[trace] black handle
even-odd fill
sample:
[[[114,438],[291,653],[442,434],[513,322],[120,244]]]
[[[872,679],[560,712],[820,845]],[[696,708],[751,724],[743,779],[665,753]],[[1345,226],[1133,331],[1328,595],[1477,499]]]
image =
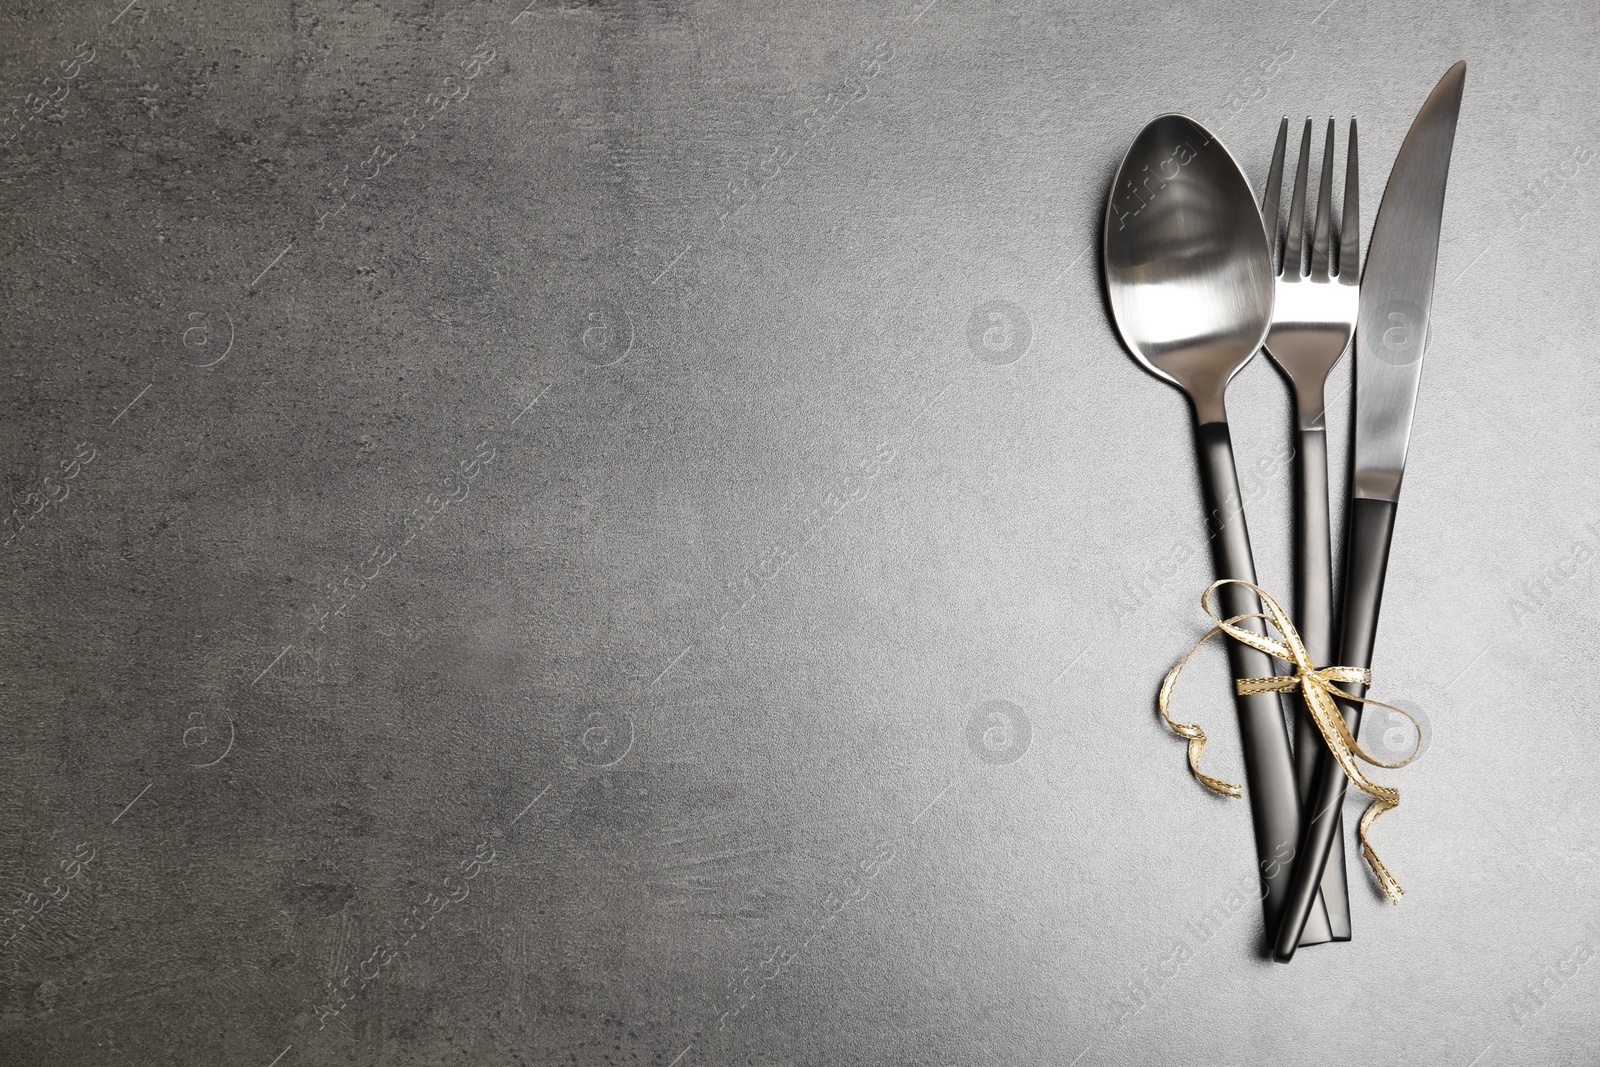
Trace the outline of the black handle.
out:
[[[1294,618],[1315,667],[1330,666],[1334,649],[1331,538],[1330,528],[1326,431],[1319,418],[1315,426],[1302,426],[1298,432],[1296,462],[1295,578],[1296,608]],[[1333,849],[1319,884],[1333,941],[1349,941],[1351,930],[1341,814],[1333,832],[1341,847]],[[1287,697],[1294,709],[1295,733],[1294,753],[1297,785],[1304,810],[1310,810],[1318,753],[1326,747],[1299,693]]]
[[[1337,658],[1339,665],[1368,668],[1371,662],[1396,507],[1395,502],[1358,498],[1351,502],[1340,646]],[[1301,925],[1311,916],[1332,847],[1347,779],[1324,745],[1318,752],[1316,773],[1308,809],[1311,814],[1298,848],[1286,905],[1274,948],[1274,959],[1289,963],[1300,940]],[[1345,702],[1343,712],[1352,734],[1359,729],[1361,706]],[[1357,696],[1365,695],[1365,687],[1353,685],[1346,687]]]
[[[1287,899],[1290,866],[1300,834],[1300,805],[1288,735],[1278,698],[1270,693],[1236,697],[1249,800],[1251,807],[1267,930],[1276,930]],[[1256,577],[1228,427],[1225,422],[1207,422],[1196,427],[1210,538],[1218,576],[1256,582]],[[1234,678],[1271,676],[1275,671],[1271,656],[1231,639],[1226,644]],[[1219,589],[1219,601],[1224,617],[1260,612],[1259,600],[1245,588],[1232,585]],[[1314,939],[1330,940],[1323,912],[1314,895],[1306,914],[1323,926],[1310,925],[1306,933]],[[1259,620],[1248,620],[1242,626],[1264,633]]]

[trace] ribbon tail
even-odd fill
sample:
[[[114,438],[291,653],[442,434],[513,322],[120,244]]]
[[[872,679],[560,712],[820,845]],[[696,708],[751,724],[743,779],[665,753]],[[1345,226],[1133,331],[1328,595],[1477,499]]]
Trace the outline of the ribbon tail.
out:
[[[1196,734],[1189,739],[1188,752],[1188,760],[1193,775],[1205,786],[1212,791],[1221,795],[1237,798],[1242,797],[1242,788],[1238,785],[1217,779],[1203,772],[1200,768],[1200,759],[1206,743],[1205,734],[1196,727]]]
[[[1391,903],[1398,903],[1404,889],[1371,847],[1368,836],[1371,825],[1383,814],[1394,807],[1398,807],[1398,801],[1387,803],[1381,799],[1375,799],[1363,814],[1358,827],[1358,835],[1360,839],[1364,858],[1373,872]]]
[[[1303,695],[1322,736],[1349,782],[1374,799],[1360,820],[1358,834],[1364,857],[1391,902],[1397,902],[1404,890],[1371,846],[1368,835],[1370,828],[1379,816],[1399,805],[1399,793],[1395,789],[1372,782],[1364,773],[1356,761],[1356,753],[1361,750],[1325,684],[1312,683],[1303,686]]]
[[[1170,698],[1182,669],[1201,646],[1222,630],[1220,626],[1216,626],[1192,646],[1190,650],[1173,666],[1164,679],[1158,695],[1158,707],[1163,718],[1173,732],[1188,740],[1187,755],[1189,765],[1194,776],[1208,789],[1221,795],[1237,798],[1243,794],[1239,785],[1217,779],[1200,770],[1200,760],[1207,740],[1203,730],[1197,725],[1176,722],[1171,716],[1169,706]]]

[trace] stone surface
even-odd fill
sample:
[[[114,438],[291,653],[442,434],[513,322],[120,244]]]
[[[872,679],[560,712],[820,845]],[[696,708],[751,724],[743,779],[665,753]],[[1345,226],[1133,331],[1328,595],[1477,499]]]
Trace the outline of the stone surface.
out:
[[[0,890],[11,913],[0,952],[0,1060],[8,1065],[597,1064],[1540,1064],[1591,1062],[1597,1052],[1600,702],[1592,682],[1600,565],[1595,325],[1597,11],[1585,3],[1000,5],[958,0],[749,6],[706,0],[52,3],[16,1],[0,15],[0,79],[15,107],[0,155],[0,469],[10,498],[0,573]],[[1408,896],[1391,908],[1352,853],[1355,941],[1266,961],[1246,806],[1206,795],[1152,709],[1160,675],[1203,629],[1197,599],[1210,576],[1185,402],[1123,354],[1105,316],[1094,243],[1109,175],[1142,122],[1172,109],[1206,120],[1260,182],[1281,114],[1359,115],[1369,223],[1406,125],[1437,77],[1458,57],[1471,65],[1447,208],[1432,339],[1380,633],[1376,695],[1413,709],[1431,731],[1377,836]],[[1229,394],[1241,467],[1276,455],[1290,424],[1284,381],[1257,359]],[[1248,506],[1263,581],[1289,593],[1289,471],[1270,460],[1256,472]],[[1179,695],[1223,778],[1241,769],[1219,649],[1202,658]],[[1375,715],[1364,736],[1379,753],[1403,750],[1404,730]],[[1343,469],[1349,395],[1333,404],[1335,464]]]

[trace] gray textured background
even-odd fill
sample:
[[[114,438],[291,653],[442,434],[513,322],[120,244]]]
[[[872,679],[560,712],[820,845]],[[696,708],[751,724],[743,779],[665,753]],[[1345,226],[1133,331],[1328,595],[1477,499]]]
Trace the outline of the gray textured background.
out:
[[[1600,544],[1594,358],[1598,17],[1592,3],[1017,5],[960,0],[742,5],[710,0],[65,3],[8,2],[0,23],[0,82],[16,108],[0,158],[2,472],[10,495],[0,574],[0,887],[12,911],[0,955],[0,1063],[761,1065],[1591,1063],[1600,1047],[1600,838],[1593,664]],[[1416,710],[1431,732],[1377,838],[1409,895],[1391,908],[1353,858],[1355,942],[1265,961],[1246,805],[1206,795],[1152,710],[1160,674],[1203,628],[1196,598],[1209,577],[1185,401],[1122,353],[1106,321],[1092,246],[1110,172],[1141,123],[1167,109],[1207,120],[1260,182],[1281,113],[1360,115],[1368,223],[1404,130],[1435,79],[1458,57],[1469,61],[1428,362],[1380,635],[1376,694]],[[1242,468],[1275,455],[1290,426],[1285,383],[1258,359],[1229,394]],[[1272,461],[1246,487],[1262,580],[1288,596],[1289,472]],[[1179,692],[1223,777],[1241,768],[1218,649]],[[1407,741],[1381,714],[1364,736],[1381,753]],[[1333,406],[1339,467],[1349,394]]]

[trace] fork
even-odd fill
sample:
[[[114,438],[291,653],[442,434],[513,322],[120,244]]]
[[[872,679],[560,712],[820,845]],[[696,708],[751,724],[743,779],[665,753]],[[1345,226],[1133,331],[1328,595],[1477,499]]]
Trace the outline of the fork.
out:
[[[1357,128],[1355,118],[1350,119],[1342,219],[1337,236],[1332,231],[1332,191],[1335,121],[1328,119],[1316,211],[1307,261],[1305,212],[1313,120],[1307,117],[1302,134],[1286,232],[1279,238],[1282,178],[1288,130],[1287,116],[1280,125],[1263,201],[1263,219],[1274,257],[1276,305],[1264,348],[1291,383],[1296,408],[1295,619],[1315,666],[1329,666],[1333,652],[1333,601],[1325,401],[1326,378],[1352,339],[1358,311],[1359,237]],[[1349,941],[1351,933],[1344,851],[1333,848],[1320,887],[1333,941]],[[1306,708],[1296,708],[1294,757],[1297,786],[1308,803],[1321,738]],[[1343,841],[1342,822],[1335,829],[1335,841]]]

